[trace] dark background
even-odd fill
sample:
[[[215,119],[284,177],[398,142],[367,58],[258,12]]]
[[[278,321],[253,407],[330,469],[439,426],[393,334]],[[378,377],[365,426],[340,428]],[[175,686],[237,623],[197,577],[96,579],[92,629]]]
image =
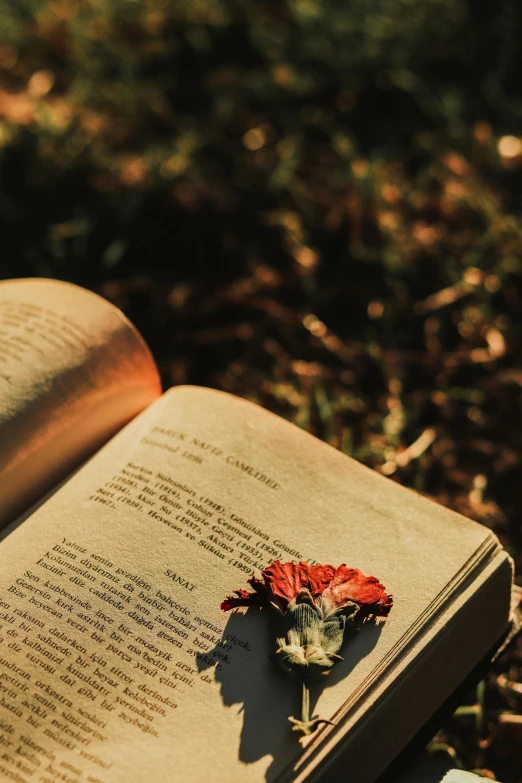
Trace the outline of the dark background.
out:
[[[522,6],[515,0],[487,4],[463,0],[285,0],[261,2],[254,0],[0,0],[0,276],[45,276],[68,280],[95,290],[120,306],[144,334],[160,367],[165,387],[186,382],[224,389],[264,405],[381,472],[493,528],[522,571],[522,454],[521,368],[522,255],[521,206],[522,165]],[[521,646],[515,646],[425,751],[509,783],[522,780]]]

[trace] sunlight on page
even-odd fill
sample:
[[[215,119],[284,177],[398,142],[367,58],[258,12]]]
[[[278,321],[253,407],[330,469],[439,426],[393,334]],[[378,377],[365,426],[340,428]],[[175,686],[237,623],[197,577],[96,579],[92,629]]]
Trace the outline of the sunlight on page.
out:
[[[81,288],[57,281],[41,279],[0,282],[0,525],[5,524],[97,448],[159,395],[160,387],[157,371],[149,350],[137,332],[118,309],[99,297]]]

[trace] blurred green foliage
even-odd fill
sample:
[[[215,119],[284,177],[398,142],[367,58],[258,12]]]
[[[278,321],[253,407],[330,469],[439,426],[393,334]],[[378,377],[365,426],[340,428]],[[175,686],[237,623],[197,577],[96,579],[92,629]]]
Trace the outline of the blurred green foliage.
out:
[[[158,273],[163,265],[182,278],[214,268],[217,261],[233,275],[244,267],[246,247],[263,245],[267,209],[295,209],[303,218],[304,240],[318,244],[327,212],[353,191],[367,201],[378,183],[371,168],[367,177],[354,177],[353,164],[362,156],[371,166],[398,159],[412,171],[428,168],[440,139],[457,147],[470,146],[470,130],[478,119],[518,128],[521,116],[518,38],[522,17],[516,2],[507,0],[495,7],[480,7],[464,0],[355,0],[348,4],[319,0],[264,2],[197,0],[100,1],[90,0],[0,0],[3,134],[1,223],[6,274],[56,274],[94,285],[108,267],[123,277],[149,263]],[[195,212],[205,221],[205,238],[193,247]],[[242,248],[235,254],[222,245],[228,232]],[[389,266],[400,256],[392,249],[380,257]],[[66,238],[52,226],[72,221]],[[80,260],[88,258],[88,267],[78,269]],[[31,242],[27,242],[26,225],[31,225]],[[191,216],[183,231],[185,213]]]

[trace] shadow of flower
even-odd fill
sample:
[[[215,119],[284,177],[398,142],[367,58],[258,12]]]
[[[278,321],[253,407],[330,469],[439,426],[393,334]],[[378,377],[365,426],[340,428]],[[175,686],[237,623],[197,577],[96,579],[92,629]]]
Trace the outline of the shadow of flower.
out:
[[[301,692],[300,684],[287,676],[275,665],[270,656],[276,650],[276,627],[272,614],[255,609],[251,609],[245,612],[235,612],[230,615],[219,643],[207,653],[204,660],[198,658],[198,668],[201,673],[213,667],[216,681],[220,686],[220,694],[225,706],[240,705],[239,710],[243,712],[243,724],[240,741],[239,759],[248,765],[266,756],[273,758],[265,776],[268,783],[276,778],[284,768],[296,762],[302,751],[296,735],[291,729],[289,716],[300,716]],[[358,662],[370,652],[377,642],[380,632],[379,625],[369,625],[347,640],[342,650],[343,658],[333,669],[330,675],[311,687],[312,711],[323,688],[336,685],[351,672]],[[248,650],[231,642],[234,638],[242,640],[256,640],[255,646],[250,643]],[[209,660],[221,660],[220,665],[210,665]],[[225,654],[233,649],[239,651],[232,656]],[[223,661],[224,652],[228,662]],[[348,698],[350,694],[346,693],[343,698]]]

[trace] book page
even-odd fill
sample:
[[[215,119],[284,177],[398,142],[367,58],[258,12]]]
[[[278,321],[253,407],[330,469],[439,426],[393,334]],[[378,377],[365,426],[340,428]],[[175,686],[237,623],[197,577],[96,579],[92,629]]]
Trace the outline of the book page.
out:
[[[29,505],[159,395],[160,387],[157,370],[149,351],[139,334],[118,309],[93,293],[63,282],[41,279],[21,279],[0,282],[0,525],[4,524]]]
[[[489,531],[396,485],[258,407],[220,392],[182,386],[166,394],[132,422],[0,545],[0,777],[5,780],[80,783],[207,782],[275,780],[302,752],[287,718],[300,710],[300,687],[276,671],[269,657],[276,645],[268,615],[263,611],[222,613],[221,600],[275,558],[350,565],[379,578],[396,600],[385,624],[362,629],[343,649],[343,661],[313,696],[315,712],[330,718],[377,672],[420,618],[491,537]]]

